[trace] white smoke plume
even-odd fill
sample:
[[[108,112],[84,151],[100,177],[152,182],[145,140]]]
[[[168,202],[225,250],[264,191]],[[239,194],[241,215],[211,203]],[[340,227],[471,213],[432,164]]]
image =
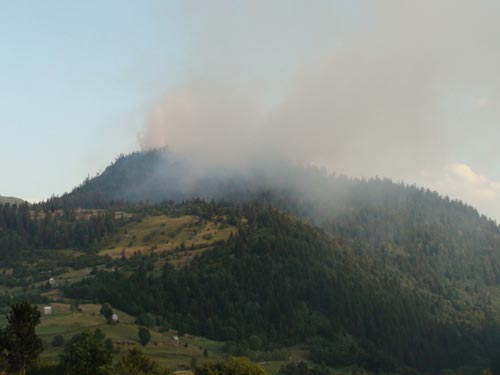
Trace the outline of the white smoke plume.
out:
[[[237,167],[274,158],[322,165],[331,170],[355,176],[383,176],[436,186],[440,191],[484,208],[484,201],[465,183],[462,190],[453,188],[446,172],[458,163],[470,165],[491,174],[496,174],[495,162],[500,156],[496,141],[500,136],[500,76],[497,72],[500,61],[500,25],[497,21],[500,3],[495,1],[442,0],[405,2],[394,0],[350,3],[343,2],[277,1],[271,5],[265,1],[186,3],[180,9],[187,29],[194,30],[192,62],[189,75],[183,85],[166,90],[166,95],[152,110],[138,138],[142,148],[168,146],[191,157],[203,166],[224,164]],[[488,214],[500,219],[500,210]]]

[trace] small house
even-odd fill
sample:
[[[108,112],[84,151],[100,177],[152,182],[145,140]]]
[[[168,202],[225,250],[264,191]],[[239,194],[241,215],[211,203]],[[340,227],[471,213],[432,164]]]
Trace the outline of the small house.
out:
[[[119,322],[119,318],[117,314],[113,313],[112,316],[112,323],[117,323]]]
[[[49,281],[49,283],[50,287],[54,288],[56,285],[56,280],[54,278],[50,278]]]
[[[174,336],[172,337],[174,344],[179,345],[179,338],[178,336]]]
[[[44,306],[44,315],[52,315],[52,307],[50,306]]]

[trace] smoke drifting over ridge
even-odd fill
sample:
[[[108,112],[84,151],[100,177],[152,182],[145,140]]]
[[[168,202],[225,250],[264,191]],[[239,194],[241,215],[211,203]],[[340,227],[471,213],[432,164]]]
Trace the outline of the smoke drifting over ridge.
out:
[[[272,160],[287,160],[297,163],[313,163],[353,176],[385,176],[425,185],[469,202],[491,216],[500,218],[500,187],[495,166],[500,154],[495,141],[500,138],[499,76],[496,71],[500,65],[500,26],[496,20],[500,11],[500,3],[493,1],[472,2],[463,0],[404,2],[393,0],[348,5],[343,2],[281,2],[213,3],[205,5],[187,3],[182,14],[187,29],[195,28],[192,62],[185,84],[168,90],[164,98],[152,110],[138,138],[142,149],[167,146],[192,158],[201,167],[225,165],[235,167]],[[471,174],[482,177],[471,182]]]

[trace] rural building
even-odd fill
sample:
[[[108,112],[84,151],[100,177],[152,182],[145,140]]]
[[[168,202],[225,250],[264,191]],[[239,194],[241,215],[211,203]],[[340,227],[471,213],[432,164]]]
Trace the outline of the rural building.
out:
[[[114,313],[112,316],[112,321],[113,323],[117,323],[119,322],[119,318],[117,314]]]
[[[52,288],[56,286],[56,280],[54,278],[50,278],[49,280],[49,284]]]
[[[179,345],[179,338],[178,336],[174,336],[172,337],[174,344]]]
[[[50,306],[45,306],[44,309],[44,315],[52,315],[52,307]]]

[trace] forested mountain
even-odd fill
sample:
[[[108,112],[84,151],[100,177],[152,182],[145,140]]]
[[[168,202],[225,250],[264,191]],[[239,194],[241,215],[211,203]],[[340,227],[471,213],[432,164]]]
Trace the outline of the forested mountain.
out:
[[[185,159],[166,149],[157,149],[120,156],[101,173],[93,178],[88,178],[70,193],[50,199],[48,203],[57,208],[70,206],[92,208],[108,207],[111,202],[148,203],[152,204],[164,201],[177,201],[188,200],[196,197],[208,200],[243,201],[266,200],[302,216],[306,215],[316,223],[322,223],[340,214],[349,213],[362,209],[387,208],[397,212],[401,209],[407,210],[413,207],[423,213],[433,217],[434,204],[438,204],[440,211],[458,215],[457,220],[487,221],[485,217],[480,217],[475,209],[460,202],[452,201],[431,191],[402,183],[395,183],[388,179],[355,179],[327,172],[326,170],[310,166],[301,167],[285,163],[272,163],[248,167],[243,170],[227,168],[210,168],[200,170]]]
[[[382,258],[416,282],[440,293],[450,293],[450,283],[470,283],[480,282],[486,285],[497,285],[500,281],[500,230],[496,223],[481,215],[473,208],[428,190],[383,179],[359,180],[327,173],[323,170],[312,167],[296,167],[284,164],[252,169],[245,171],[223,171],[192,174],[189,164],[181,161],[166,150],[155,150],[120,157],[99,176],[85,182],[71,193],[49,203],[56,206],[86,205],[90,207],[107,207],[112,200],[136,202],[141,199],[150,201],[190,199],[196,197],[241,203],[256,200],[267,202],[285,211],[302,218],[332,234],[353,243],[360,254]]]
[[[130,220],[141,221],[149,215],[194,215],[201,224],[205,220],[223,220],[238,228],[236,234],[199,253],[182,266],[170,264],[163,255],[153,252],[128,258],[124,255],[105,270],[65,288],[66,297],[110,304],[134,315],[148,312],[177,329],[227,341],[227,352],[244,355],[248,350],[268,350],[293,345],[306,345],[311,351],[314,361],[335,367],[356,364],[374,372],[393,372],[407,366],[428,373],[471,366],[476,370],[490,365],[500,352],[500,230],[497,224],[462,202],[454,201],[425,189],[381,179],[359,180],[336,175],[317,168],[277,164],[250,168],[244,171],[226,170],[197,171],[192,165],[166,150],[154,150],[120,157],[101,174],[85,182],[68,194],[34,206],[0,206],[0,241],[3,259],[12,262],[21,247],[29,254],[39,249],[73,248],[96,254]],[[162,269],[154,269],[154,264],[163,264]]]

